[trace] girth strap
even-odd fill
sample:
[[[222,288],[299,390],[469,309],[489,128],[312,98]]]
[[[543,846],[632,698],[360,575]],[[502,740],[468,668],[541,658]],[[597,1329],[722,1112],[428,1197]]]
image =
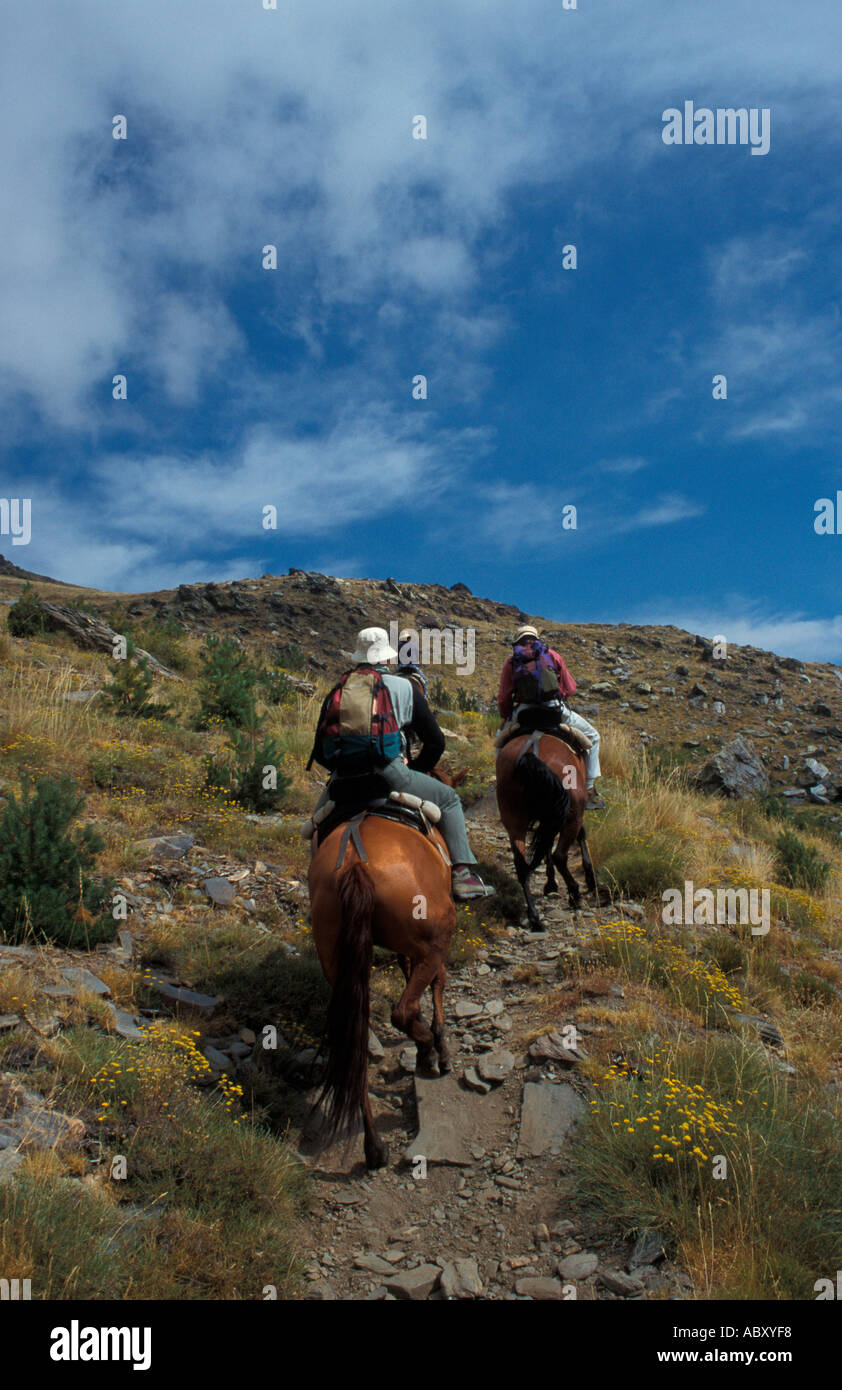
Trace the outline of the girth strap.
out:
[[[337,871],[343,866],[350,838],[362,862],[367,862],[367,857],[361,837],[359,826],[367,813],[363,810],[346,823],[342,835],[336,867]]]
[[[537,759],[539,756],[539,746],[543,731],[533,730],[519,754],[516,763],[516,767],[520,762],[526,753],[531,752]]]

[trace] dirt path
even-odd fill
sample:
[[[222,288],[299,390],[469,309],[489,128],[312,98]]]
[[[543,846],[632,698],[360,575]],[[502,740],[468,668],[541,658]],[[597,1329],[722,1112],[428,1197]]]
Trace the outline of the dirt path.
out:
[[[307,1267],[311,1298],[364,1299],[471,1297],[565,1299],[685,1297],[692,1291],[687,1277],[663,1262],[626,1272],[629,1250],[577,1215],[570,1199],[569,1133],[587,1109],[587,1090],[572,1056],[530,1056],[529,1045],[538,1033],[576,1023],[576,1009],[559,1022],[546,1007],[563,986],[565,956],[573,962],[595,922],[616,917],[616,909],[588,909],[572,914],[555,898],[542,901],[547,933],[537,936],[513,927],[499,949],[482,950],[470,964],[450,969],[444,1005],[454,1071],[447,1077],[419,1078],[412,1074],[414,1048],[390,1026],[378,1027],[369,1074],[378,1129],[390,1148],[388,1167],[370,1174],[364,1168],[361,1138],[318,1154],[301,1152],[311,1171],[316,1202],[301,1239],[311,1255]],[[498,825],[474,815],[471,835],[479,856],[506,862],[507,838]],[[478,1090],[465,1083],[465,1070],[488,1068],[490,1060],[503,1077]],[[587,1053],[588,1026],[577,1024],[579,1051]],[[617,986],[604,1002],[622,1007],[622,993]]]

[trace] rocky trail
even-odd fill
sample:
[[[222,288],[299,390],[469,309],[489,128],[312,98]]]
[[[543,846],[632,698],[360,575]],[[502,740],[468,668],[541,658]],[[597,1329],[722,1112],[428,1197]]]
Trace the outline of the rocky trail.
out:
[[[390,1149],[388,1167],[370,1174],[364,1167],[361,1136],[321,1153],[305,1131],[298,1150],[312,1181],[311,1215],[300,1223],[295,1242],[303,1259],[309,1299],[552,1299],[683,1298],[693,1294],[689,1277],[671,1266],[656,1234],[644,1234],[635,1247],[618,1243],[576,1212],[571,1200],[570,1136],[587,1109],[587,1087],[577,1071],[599,1029],[577,1015],[582,1003],[620,1011],[625,1003],[622,988],[594,974],[576,988],[577,966],[595,923],[643,913],[635,903],[567,910],[565,896],[538,900],[547,931],[534,935],[515,925],[465,964],[450,966],[444,1006],[453,1071],[445,1077],[415,1075],[415,1048],[385,1020],[393,1001],[374,996],[376,1034],[371,1033],[369,1081],[378,1128]],[[261,1044],[250,1029],[237,1027],[223,999],[193,988],[195,981],[161,965],[142,970],[164,1007],[121,1007],[123,972],[135,973],[153,935],[180,918],[202,937],[219,909],[242,910],[260,929],[260,913],[275,903],[305,936],[306,886],[279,866],[255,860],[251,868],[196,843],[191,834],[173,833],[139,841],[147,862],[121,883],[131,916],[114,943],[85,953],[29,945],[0,947],[0,969],[25,969],[32,997],[0,1020],[0,1034],[15,1029],[18,1046],[6,1052],[0,1078],[0,1181],[13,1177],[27,1149],[59,1146],[87,1156],[91,1172],[66,1181],[92,1183],[101,1157],[90,1115],[64,1114],[28,1085],[27,1071],[38,1063],[40,1044],[68,1026],[59,1009],[95,997],[100,1007],[98,1026],[131,1043],[143,1040],[142,1026],[174,1015],[204,1024],[199,1045],[208,1065],[201,1084],[247,1072]],[[493,790],[466,812],[479,858],[509,866],[509,841],[496,819]],[[299,1084],[306,1088],[312,1076],[306,1050],[297,1056]],[[236,1031],[216,1037],[223,1017]]]
[[[618,1243],[574,1211],[569,1196],[571,1183],[570,1134],[587,1110],[586,1089],[576,1070],[595,1028],[577,1019],[575,1006],[560,1026],[548,1027],[547,1002],[563,992],[565,957],[573,964],[596,922],[617,918],[617,908],[566,910],[566,897],[541,900],[547,931],[538,935],[513,926],[500,948],[481,950],[470,964],[449,968],[444,1009],[453,1070],[446,1077],[415,1075],[415,1047],[387,1024],[370,1038],[370,1091],[379,1131],[391,1150],[386,1168],[366,1173],[360,1136],[320,1153],[304,1140],[301,1150],[314,1184],[313,1214],[301,1237],[313,1254],[307,1265],[310,1299],[607,1299],[684,1298],[693,1294],[689,1277],[666,1262],[659,1237],[647,1234],[632,1248]],[[508,839],[499,827],[476,814],[470,818],[476,852],[504,863],[508,854]],[[624,1007],[620,986],[595,984],[602,1005]]]

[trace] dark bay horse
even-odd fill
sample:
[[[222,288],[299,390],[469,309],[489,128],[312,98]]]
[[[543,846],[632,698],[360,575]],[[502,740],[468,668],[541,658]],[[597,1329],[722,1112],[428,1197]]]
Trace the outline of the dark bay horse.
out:
[[[588,891],[598,895],[596,878],[588,850],[583,820],[588,794],[583,760],[563,740],[548,734],[522,734],[507,742],[498,752],[496,791],[501,820],[510,837],[517,876],[525,895],[529,923],[533,931],[544,931],[529,888],[529,877],[542,861],[546,860],[547,878],[544,895],[557,891],[554,866],[560,871],[568,890],[570,907],[578,907],[581,896],[580,889],[568,866],[568,854],[575,841],[579,844]]]
[[[446,976],[445,965],[457,916],[451,893],[451,873],[442,836],[434,828],[429,838],[410,826],[377,816],[366,816],[358,826],[367,861],[363,863],[352,842],[348,843],[344,865],[336,867],[344,826],[336,827],[316,849],[310,864],[309,881],[313,935],[321,965],[332,990],[327,1023],[327,1063],[322,1097],[326,1103],[326,1141],[347,1131],[362,1113],[366,1165],[370,1170],[386,1164],[388,1149],[376,1132],[368,1094],[368,1047],[371,968],[374,944],[397,953],[407,984],[391,1015],[393,1026],[405,1032],[418,1048],[417,1069],[428,1068],[437,1052],[440,1074],[451,1069],[444,1033],[443,994]],[[427,987],[432,991],[433,1016],[429,1028],[420,1015],[420,1001]]]

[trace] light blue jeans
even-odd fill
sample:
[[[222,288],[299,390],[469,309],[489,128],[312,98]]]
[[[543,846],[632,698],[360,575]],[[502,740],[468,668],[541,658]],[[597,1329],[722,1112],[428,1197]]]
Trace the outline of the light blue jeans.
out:
[[[594,785],[595,779],[601,775],[599,759],[599,749],[600,737],[599,733],[590,722],[570,709],[567,705],[561,702],[559,708],[561,722],[569,724],[571,728],[587,737],[591,742],[591,747],[588,753],[584,755],[586,764],[586,788],[591,789]],[[522,705],[515,708],[513,716],[516,720],[520,709],[534,708],[534,706]]]

